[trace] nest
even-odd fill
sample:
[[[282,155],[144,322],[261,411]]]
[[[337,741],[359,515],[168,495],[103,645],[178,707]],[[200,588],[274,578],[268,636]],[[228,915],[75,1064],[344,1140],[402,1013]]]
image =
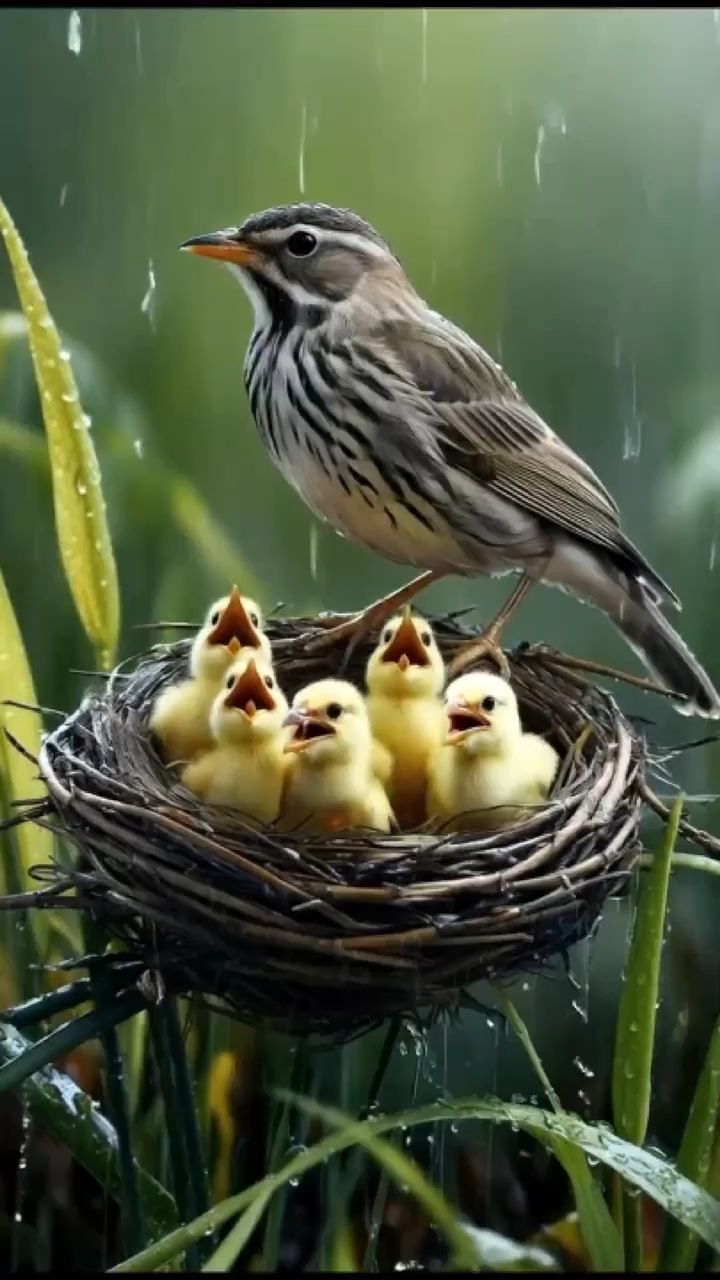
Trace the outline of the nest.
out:
[[[495,979],[539,968],[593,930],[607,895],[621,891],[637,859],[646,756],[643,743],[609,695],[591,685],[552,650],[525,646],[507,655],[525,727],[546,735],[560,753],[562,764],[548,806],[499,831],[453,834],[428,829],[391,835],[353,831],[324,838],[251,829],[238,813],[205,807],[164,767],[147,732],[148,715],[158,691],[185,673],[190,640],[156,647],[85,696],[78,710],[45,739],[39,762],[50,798],[25,814],[64,832],[81,853],[72,865],[40,868],[36,874],[53,883],[42,892],[43,905],[71,905],[89,912],[125,945],[121,956],[142,960],[146,979],[157,974],[161,990],[196,996],[247,1021],[332,1040],[348,1039],[389,1017],[420,1017],[474,1001],[467,989],[481,979]],[[288,697],[304,684],[339,668],[342,646],[310,656],[296,640],[316,624],[306,618],[269,621],[277,674]],[[439,645],[447,662],[472,632],[450,618],[433,620]],[[359,646],[346,675],[360,683],[370,646]]]

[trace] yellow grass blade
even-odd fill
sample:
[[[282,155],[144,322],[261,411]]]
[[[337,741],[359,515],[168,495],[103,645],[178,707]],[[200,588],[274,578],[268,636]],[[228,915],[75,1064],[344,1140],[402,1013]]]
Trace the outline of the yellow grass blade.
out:
[[[1,705],[7,698],[35,705],[37,701],[32,675],[17,621],[3,577],[0,571],[0,773],[3,792],[10,802],[45,796],[45,786],[38,778],[38,769],[14,748],[5,735],[6,727],[34,757],[39,752],[42,725],[40,715],[30,711]],[[23,889],[39,887],[29,876],[29,866],[50,861],[52,852],[52,834],[46,830],[29,824],[22,824],[12,830],[14,846],[18,854],[17,881]],[[39,911],[34,916],[43,916]]]
[[[25,319],[46,430],[52,474],[56,527],[61,560],[81,622],[103,665],[112,665],[119,629],[120,606],[115,562],[108,528],[98,463],[89,430],[89,420],[83,412],[71,366],[22,242],[5,205],[0,200],[0,225]]]

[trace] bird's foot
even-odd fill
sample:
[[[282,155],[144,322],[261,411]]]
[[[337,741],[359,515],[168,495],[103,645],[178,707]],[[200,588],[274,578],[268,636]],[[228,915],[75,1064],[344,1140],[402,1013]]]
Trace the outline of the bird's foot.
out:
[[[490,630],[461,647],[447,668],[448,679],[452,679],[468,669],[472,666],[476,666],[480,663],[490,661],[496,666],[501,676],[506,680],[510,680],[510,667],[507,659],[495,636]]]
[[[297,637],[305,653],[319,653],[330,649],[343,640],[348,641],[339,669],[339,673],[344,672],[356,647],[376,627],[381,627],[394,608],[382,599],[356,615],[327,615],[321,619],[321,625],[328,628],[322,634],[308,637]],[[334,622],[337,617],[342,618],[340,622]]]

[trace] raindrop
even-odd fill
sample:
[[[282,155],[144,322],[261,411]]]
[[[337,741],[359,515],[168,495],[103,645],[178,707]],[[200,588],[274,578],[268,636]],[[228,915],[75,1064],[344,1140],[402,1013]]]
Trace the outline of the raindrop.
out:
[[[141,303],[141,309],[142,313],[147,315],[152,330],[155,331],[155,306],[156,284],[152,258],[148,264],[148,284],[147,289]]]
[[[499,187],[503,187],[504,177],[504,153],[502,141],[498,141],[496,152],[496,180]]]
[[[573,1060],[573,1063],[576,1067],[586,1078],[590,1079],[594,1078],[595,1072],[585,1064],[577,1055]]]
[[[81,496],[85,496],[87,493],[87,485],[79,479],[76,483],[76,492]]]
[[[289,1178],[289,1185],[294,1188],[298,1186],[300,1182],[300,1178],[296,1176]]]
[[[144,66],[142,52],[141,36],[139,23],[136,20],[135,25],[135,53],[136,65],[139,76],[144,73]]]
[[[714,570],[716,562],[717,550],[717,539],[713,538],[710,546],[709,559],[708,563],[710,572]]]
[[[318,544],[319,538],[317,525],[313,522],[310,527],[310,545],[309,549],[310,563],[310,574],[313,582],[317,582],[318,576]]]
[[[298,161],[298,176],[299,190],[301,195],[305,195],[305,153],[307,130],[307,105],[303,102],[301,117],[301,128]]]
[[[70,51],[77,56],[80,55],[82,47],[82,27],[80,13],[75,9],[70,12],[68,24],[67,39],[67,46]]]
[[[138,458],[142,459],[144,455],[144,443],[141,438],[136,438],[133,442],[133,449],[135,453]]]
[[[536,146],[534,156],[534,168],[536,186],[541,187],[541,157],[545,139],[546,133],[544,125],[539,125],[537,132]]]
[[[64,183],[61,189],[60,194],[59,201],[59,205],[62,209],[64,206],[66,201],[69,188],[69,183]]]
[[[587,1009],[583,1008],[577,1000],[573,1000],[570,1005],[577,1015],[581,1018],[583,1022],[588,1022],[588,1014]]]
[[[421,8],[421,81],[423,85],[427,85],[428,69],[428,12],[427,8]]]

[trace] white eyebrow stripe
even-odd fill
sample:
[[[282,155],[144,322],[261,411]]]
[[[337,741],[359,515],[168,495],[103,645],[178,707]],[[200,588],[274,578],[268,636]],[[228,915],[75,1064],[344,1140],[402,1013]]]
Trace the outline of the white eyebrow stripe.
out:
[[[379,259],[387,257],[389,251],[371,239],[357,233],[337,231],[299,222],[291,227],[260,232],[257,238],[259,243],[275,244],[284,242],[292,235],[299,231],[306,232],[316,237],[320,243],[328,243],[366,252]]]

